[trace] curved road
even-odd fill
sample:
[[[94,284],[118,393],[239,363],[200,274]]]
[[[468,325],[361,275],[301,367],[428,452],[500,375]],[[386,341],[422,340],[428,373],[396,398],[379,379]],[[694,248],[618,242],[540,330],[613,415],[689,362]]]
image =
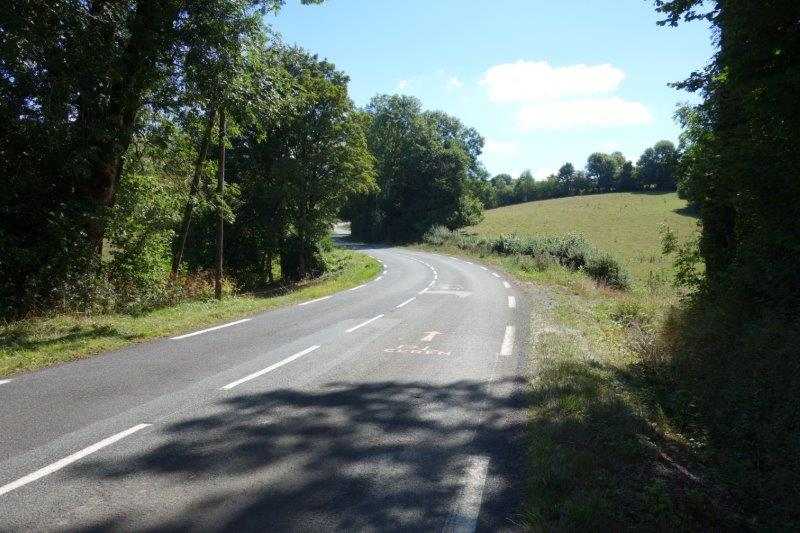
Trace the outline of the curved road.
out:
[[[485,267],[464,260],[398,248],[364,247],[364,251],[384,263],[384,273],[369,284],[317,301],[267,312],[224,327],[145,343],[127,349],[17,377],[0,385],[0,530],[248,530],[271,531],[390,530],[435,531],[514,530],[524,483],[524,361],[525,315],[522,298],[508,281]]]

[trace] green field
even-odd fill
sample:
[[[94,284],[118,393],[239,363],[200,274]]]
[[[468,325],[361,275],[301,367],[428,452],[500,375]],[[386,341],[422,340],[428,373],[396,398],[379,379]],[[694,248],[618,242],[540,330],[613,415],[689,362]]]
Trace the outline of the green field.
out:
[[[581,233],[596,247],[612,254],[622,261],[637,280],[644,281],[652,276],[662,279],[671,275],[671,261],[661,254],[659,228],[661,224],[669,225],[681,242],[698,231],[696,219],[686,211],[686,202],[678,198],[676,193],[612,193],[607,194],[564,198],[531,202],[485,211],[485,221],[475,227],[467,228],[467,232],[491,236],[509,233],[516,233],[532,235],[551,235],[572,232]]]

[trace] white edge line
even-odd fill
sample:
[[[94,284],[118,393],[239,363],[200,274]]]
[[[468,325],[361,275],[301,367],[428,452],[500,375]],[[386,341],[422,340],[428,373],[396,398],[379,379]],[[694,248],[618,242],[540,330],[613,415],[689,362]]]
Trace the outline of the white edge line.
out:
[[[333,295],[329,295],[329,296],[319,298],[301,303],[300,302],[299,306],[304,306],[322,301],[327,300],[333,297]]]
[[[179,340],[199,335],[213,331],[229,327],[250,321],[252,319],[248,318],[217,326],[213,327],[191,333],[178,336],[172,338],[171,340]]]
[[[152,424],[140,424],[116,434],[68,456],[60,460],[15,481],[0,487],[0,496],[5,494],[57,471],[77,461],[145,428]]]
[[[364,285],[361,285],[354,287],[348,290],[352,291],[355,291],[360,289],[366,286],[366,284],[362,284]]]
[[[13,380],[7,379],[0,379],[0,385],[2,385],[10,382]]]
[[[514,296],[508,296],[508,307],[512,309],[516,308],[516,300]]]
[[[515,340],[515,330],[514,326],[506,326],[505,332],[501,347],[501,355],[508,356],[512,354],[514,346]]]
[[[443,530],[449,533],[473,533],[476,529],[482,501],[489,459],[484,456],[473,456],[467,468],[463,485],[452,513]]]
[[[222,387],[221,390],[230,390],[244,383],[260,377],[289,363],[320,348],[320,345],[315,345],[282,360],[266,368],[251,374]]]
[[[503,284],[506,289],[512,288],[511,287],[511,286],[507,281],[503,281]]]
[[[373,281],[381,281],[379,280],[383,279],[383,277],[382,275],[378,277]]]
[[[383,313],[358,325],[346,330],[346,333],[351,333],[362,327],[363,327],[379,319],[384,317]]]
[[[400,304],[395,307],[397,309],[401,308],[410,303],[416,299],[416,297],[413,297],[409,299]]]

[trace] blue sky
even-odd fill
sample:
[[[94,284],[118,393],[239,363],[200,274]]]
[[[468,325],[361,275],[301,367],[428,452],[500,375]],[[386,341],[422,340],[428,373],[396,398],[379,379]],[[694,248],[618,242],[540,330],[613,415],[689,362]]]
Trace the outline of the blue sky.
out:
[[[634,161],[645,148],[664,138],[676,141],[679,130],[673,119],[676,104],[695,98],[667,87],[667,83],[684,79],[690,72],[703,67],[714,52],[709,27],[697,22],[672,29],[656,26],[657,16],[650,0],[498,0],[478,3],[461,0],[329,0],[321,6],[301,6],[298,0],[290,0],[278,16],[267,19],[288,43],[299,45],[331,61],[351,76],[350,95],[360,107],[378,93],[398,93],[419,96],[425,108],[446,110],[477,130],[488,140],[482,160],[492,174],[508,172],[515,176],[527,168],[542,178],[569,160],[580,169],[591,152],[619,150]]]

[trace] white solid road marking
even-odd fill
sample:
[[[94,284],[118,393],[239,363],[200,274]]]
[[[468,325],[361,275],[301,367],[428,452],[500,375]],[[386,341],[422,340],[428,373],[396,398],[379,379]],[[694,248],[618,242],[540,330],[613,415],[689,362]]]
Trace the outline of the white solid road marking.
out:
[[[476,529],[481,506],[489,459],[483,456],[473,456],[467,468],[465,480],[453,510],[453,514],[449,518],[444,528],[446,533],[473,533]]]
[[[2,385],[10,382],[11,380],[6,379],[4,380],[0,380],[0,385]]]
[[[396,306],[395,308],[398,309],[403,307],[410,303],[416,299],[416,297],[413,297]]]
[[[434,339],[437,335],[441,335],[441,333],[436,331],[430,331],[432,332],[427,332],[423,338],[422,337],[421,341],[426,342],[430,342],[434,340]]]
[[[250,321],[250,318],[236,321],[222,325],[209,328],[195,332],[179,336],[173,337],[172,340],[179,340],[203,334],[209,332],[229,327]]]
[[[514,296],[508,296],[508,307],[512,309],[516,308],[516,300]]]
[[[305,302],[299,304],[300,306],[304,306],[315,303],[327,300],[331,298],[332,298],[332,294],[331,296],[327,296]]]
[[[506,289],[512,288],[511,287],[511,286],[507,281],[503,281],[503,284]]]
[[[122,439],[150,426],[150,424],[140,424],[129,429],[112,436],[79,451],[13,482],[0,487],[0,496],[5,494],[57,471],[85,457],[117,442]]]
[[[362,284],[362,285],[357,286],[350,289],[348,290],[352,291],[355,291],[360,289],[366,286],[366,284]]]
[[[508,356],[512,354],[514,346],[515,340],[515,328],[512,326],[507,326],[505,330],[504,338],[501,347],[501,355]]]
[[[315,345],[293,355],[266,368],[235,381],[221,388],[221,390],[230,390],[244,383],[262,376],[302,357],[320,348],[320,345]]]
[[[346,333],[351,333],[362,327],[363,327],[379,319],[384,317],[384,315],[382,314],[377,316],[347,330],[346,329]]]

